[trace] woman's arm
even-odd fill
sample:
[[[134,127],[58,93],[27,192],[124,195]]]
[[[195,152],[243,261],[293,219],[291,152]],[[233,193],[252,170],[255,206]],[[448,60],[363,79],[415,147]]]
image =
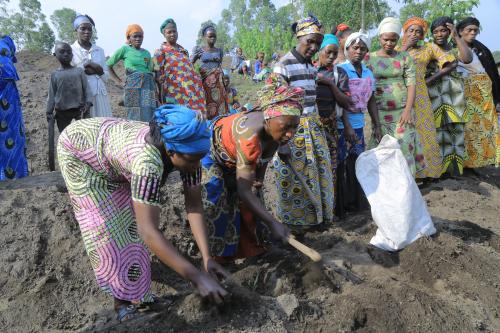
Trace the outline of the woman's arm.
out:
[[[409,85],[407,88],[407,98],[406,105],[402,114],[399,122],[401,126],[405,125],[406,124],[412,124],[413,122],[411,112],[412,111],[415,100],[416,94],[416,86],[414,85]]]
[[[472,62],[473,57],[471,49],[470,49],[466,43],[458,34],[454,25],[449,23],[445,24],[449,30],[450,30],[452,39],[454,40],[457,46],[458,50],[459,60],[463,63],[467,64],[471,62]]]
[[[111,78],[118,83],[118,84],[123,85],[123,81],[119,78],[114,69],[113,66],[109,66],[109,73]]]
[[[137,201],[133,201],[133,207],[137,222],[138,232],[148,247],[163,263],[171,268],[183,277],[193,282],[197,287],[202,297],[207,297],[220,304],[227,292],[215,281],[207,275],[198,270],[178,252],[176,248],[168,241],[158,228],[160,208],[155,206],[145,204]]]
[[[378,110],[375,97],[373,92],[368,102],[368,111],[371,117],[373,133],[375,137],[379,142],[382,138]]]
[[[457,62],[456,61],[454,62],[445,64],[442,69],[438,71],[438,72],[427,78],[426,79],[426,84],[428,85],[441,78],[442,77],[447,75],[451,73],[457,66]]]
[[[265,208],[258,197],[252,192],[252,188],[255,178],[255,171],[251,171],[247,169],[238,169],[236,175],[238,196],[247,207],[261,220],[268,226],[273,236],[285,243],[289,235],[289,230],[283,224],[278,222]]]
[[[206,225],[203,214],[203,208],[201,190],[201,185],[192,186],[184,185],[185,205],[188,219],[192,233],[202,256],[205,270],[207,272],[215,278],[225,278],[229,276],[229,274],[213,260],[210,255],[208,240],[208,235]]]

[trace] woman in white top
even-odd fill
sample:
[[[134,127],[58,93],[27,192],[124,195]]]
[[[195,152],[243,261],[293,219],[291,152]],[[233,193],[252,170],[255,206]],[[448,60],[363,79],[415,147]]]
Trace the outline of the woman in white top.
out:
[[[94,21],[87,15],[78,15],[75,19],[73,25],[77,33],[77,40],[72,44],[73,56],[72,65],[83,68],[86,74],[91,92],[93,96],[93,106],[90,112],[91,117],[112,117],[112,110],[108,99],[106,85],[109,76],[104,50],[91,42],[93,31]]]

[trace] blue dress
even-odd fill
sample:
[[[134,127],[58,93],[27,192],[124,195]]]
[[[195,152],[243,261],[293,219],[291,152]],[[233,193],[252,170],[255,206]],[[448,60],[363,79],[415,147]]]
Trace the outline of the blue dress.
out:
[[[24,177],[28,175],[28,167],[26,155],[26,139],[19,94],[17,89],[16,82],[19,78],[14,63],[17,61],[15,55],[15,46],[12,40],[9,36],[5,36],[0,39],[0,180],[19,178]]]

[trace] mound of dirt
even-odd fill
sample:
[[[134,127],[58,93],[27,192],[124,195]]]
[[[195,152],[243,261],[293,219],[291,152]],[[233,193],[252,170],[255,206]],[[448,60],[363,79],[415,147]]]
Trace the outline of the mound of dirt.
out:
[[[19,85],[23,97],[30,163],[34,175],[21,180],[0,182],[0,323],[4,332],[58,332],[65,331],[106,332],[288,332],[500,332],[500,223],[500,170],[488,167],[468,176],[433,183],[422,191],[438,231],[432,238],[422,238],[400,252],[388,253],[370,246],[369,242],[376,229],[368,212],[350,215],[344,220],[328,226],[323,231],[307,233],[299,240],[321,252],[323,263],[314,264],[290,247],[277,244],[261,257],[238,261],[227,267],[232,273],[232,279],[225,284],[230,293],[224,305],[217,307],[202,301],[194,292],[194,288],[152,256],[153,291],[158,295],[168,295],[173,304],[155,315],[149,314],[140,321],[118,324],[112,309],[112,298],[98,289],[63,182],[58,172],[41,174],[46,168],[46,127],[44,109],[49,72],[58,66],[52,57],[21,53],[19,71],[22,79]],[[164,188],[161,229],[170,240],[199,267],[200,259],[186,223],[180,182],[177,174],[172,174]],[[265,199],[271,209],[275,196],[272,175],[268,172],[265,188]],[[111,85],[109,90],[115,108],[120,97],[120,88]]]

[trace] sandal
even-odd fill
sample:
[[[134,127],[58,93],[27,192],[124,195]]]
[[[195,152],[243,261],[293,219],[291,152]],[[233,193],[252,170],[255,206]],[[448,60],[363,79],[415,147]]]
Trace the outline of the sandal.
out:
[[[132,304],[127,304],[129,305],[122,305],[118,307],[116,311],[117,313],[117,320],[120,322],[128,321],[129,320],[138,318],[141,315],[138,311],[136,306]]]

